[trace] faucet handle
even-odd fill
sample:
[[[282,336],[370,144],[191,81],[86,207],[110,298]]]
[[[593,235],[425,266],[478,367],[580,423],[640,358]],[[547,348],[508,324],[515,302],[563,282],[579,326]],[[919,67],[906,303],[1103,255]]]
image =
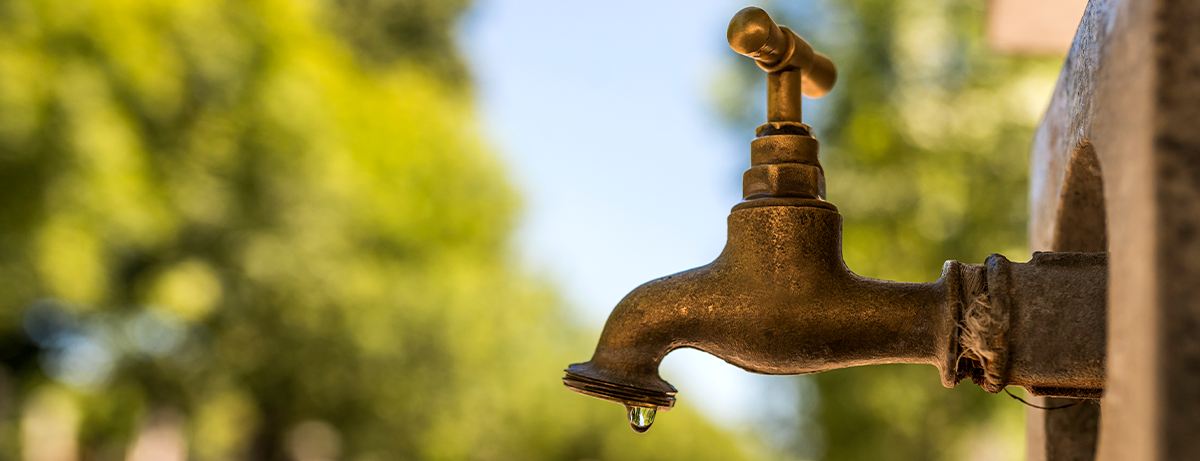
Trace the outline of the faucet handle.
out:
[[[808,42],[786,27],[778,26],[763,9],[751,6],[743,9],[734,15],[727,30],[727,39],[732,49],[738,53],[754,59],[760,68],[768,72],[800,71],[802,78],[801,90],[805,96],[817,99],[830,91],[836,82],[837,76],[836,66],[828,56],[814,51]]]
[[[778,63],[784,60],[786,53],[791,45],[788,36],[774,21],[764,9],[751,6],[738,11],[731,20],[727,30],[727,40],[732,49],[738,53],[756,60],[761,63]],[[796,57],[801,58],[811,57],[811,48],[806,42],[800,41],[809,51],[800,53]]]

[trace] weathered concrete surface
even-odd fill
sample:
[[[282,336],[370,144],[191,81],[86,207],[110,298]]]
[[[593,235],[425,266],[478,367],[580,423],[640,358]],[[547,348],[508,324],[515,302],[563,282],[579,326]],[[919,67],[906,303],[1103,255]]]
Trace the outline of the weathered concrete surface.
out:
[[[1155,52],[1157,76],[1154,150],[1158,223],[1156,255],[1158,259],[1159,330],[1156,361],[1159,392],[1155,403],[1161,409],[1159,418],[1161,431],[1158,442],[1164,459],[1200,459],[1200,314],[1200,240],[1200,1],[1169,1],[1158,6]]]
[[[1032,249],[1081,250],[1078,246],[1097,245],[1094,199],[1086,197],[1097,181],[1069,180],[1080,152],[1094,148],[1107,218],[1105,240],[1111,253],[1107,392],[1103,400],[1097,460],[1200,459],[1200,280],[1200,2],[1185,0],[1093,0],[1087,9],[1049,109],[1034,141],[1030,232]],[[1088,429],[1087,416],[1066,411],[1031,413],[1030,459],[1088,459],[1083,452],[1062,452],[1063,444],[1077,443]]]

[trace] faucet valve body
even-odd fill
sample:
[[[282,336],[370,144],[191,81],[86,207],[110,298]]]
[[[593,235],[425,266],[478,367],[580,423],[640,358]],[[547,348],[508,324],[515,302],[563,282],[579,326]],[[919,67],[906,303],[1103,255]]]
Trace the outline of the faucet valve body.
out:
[[[819,144],[812,134],[811,127],[802,123],[801,94],[814,98],[821,97],[830,91],[836,82],[837,68],[827,56],[814,52],[811,45],[788,28],[777,25],[763,9],[748,6],[737,13],[728,25],[727,36],[730,47],[740,54],[754,59],[759,67],[768,72],[767,87],[768,122],[756,130],[757,139],[751,143],[751,168],[743,174],[743,201],[734,210],[763,206],[812,206],[836,211],[836,207],[825,201],[825,183],[824,172],[818,159]]]

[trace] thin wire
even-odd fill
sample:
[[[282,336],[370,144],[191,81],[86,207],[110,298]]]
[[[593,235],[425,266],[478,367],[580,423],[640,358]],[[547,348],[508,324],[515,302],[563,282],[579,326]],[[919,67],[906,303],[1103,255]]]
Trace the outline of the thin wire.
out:
[[[1032,404],[1008,391],[1007,388],[1004,388],[1005,393],[1011,397],[1023,403],[1028,406],[1039,409],[1044,410],[1056,410],[1068,408],[1073,407],[1086,402],[1086,400],[1079,400],[1073,403],[1068,404],[1059,406],[1051,407],[1045,407],[1033,404]]]

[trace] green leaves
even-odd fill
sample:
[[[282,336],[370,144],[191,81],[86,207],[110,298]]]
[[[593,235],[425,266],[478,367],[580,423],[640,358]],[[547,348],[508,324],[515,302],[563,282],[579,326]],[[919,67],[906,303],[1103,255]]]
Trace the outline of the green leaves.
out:
[[[5,342],[4,368],[31,397],[17,418],[48,418],[91,459],[119,459],[143,432],[182,434],[193,460],[281,459],[305,450],[352,459],[737,459],[744,456],[732,440],[682,408],[651,439],[632,439],[620,407],[591,401],[562,389],[559,370],[590,347],[561,316],[561,303],[543,283],[519,272],[508,247],[517,199],[499,164],[478,134],[462,69],[449,36],[464,2],[405,0],[286,1],[47,0],[0,3],[0,341]],[[17,439],[18,431],[0,431],[4,458],[54,442]]]

